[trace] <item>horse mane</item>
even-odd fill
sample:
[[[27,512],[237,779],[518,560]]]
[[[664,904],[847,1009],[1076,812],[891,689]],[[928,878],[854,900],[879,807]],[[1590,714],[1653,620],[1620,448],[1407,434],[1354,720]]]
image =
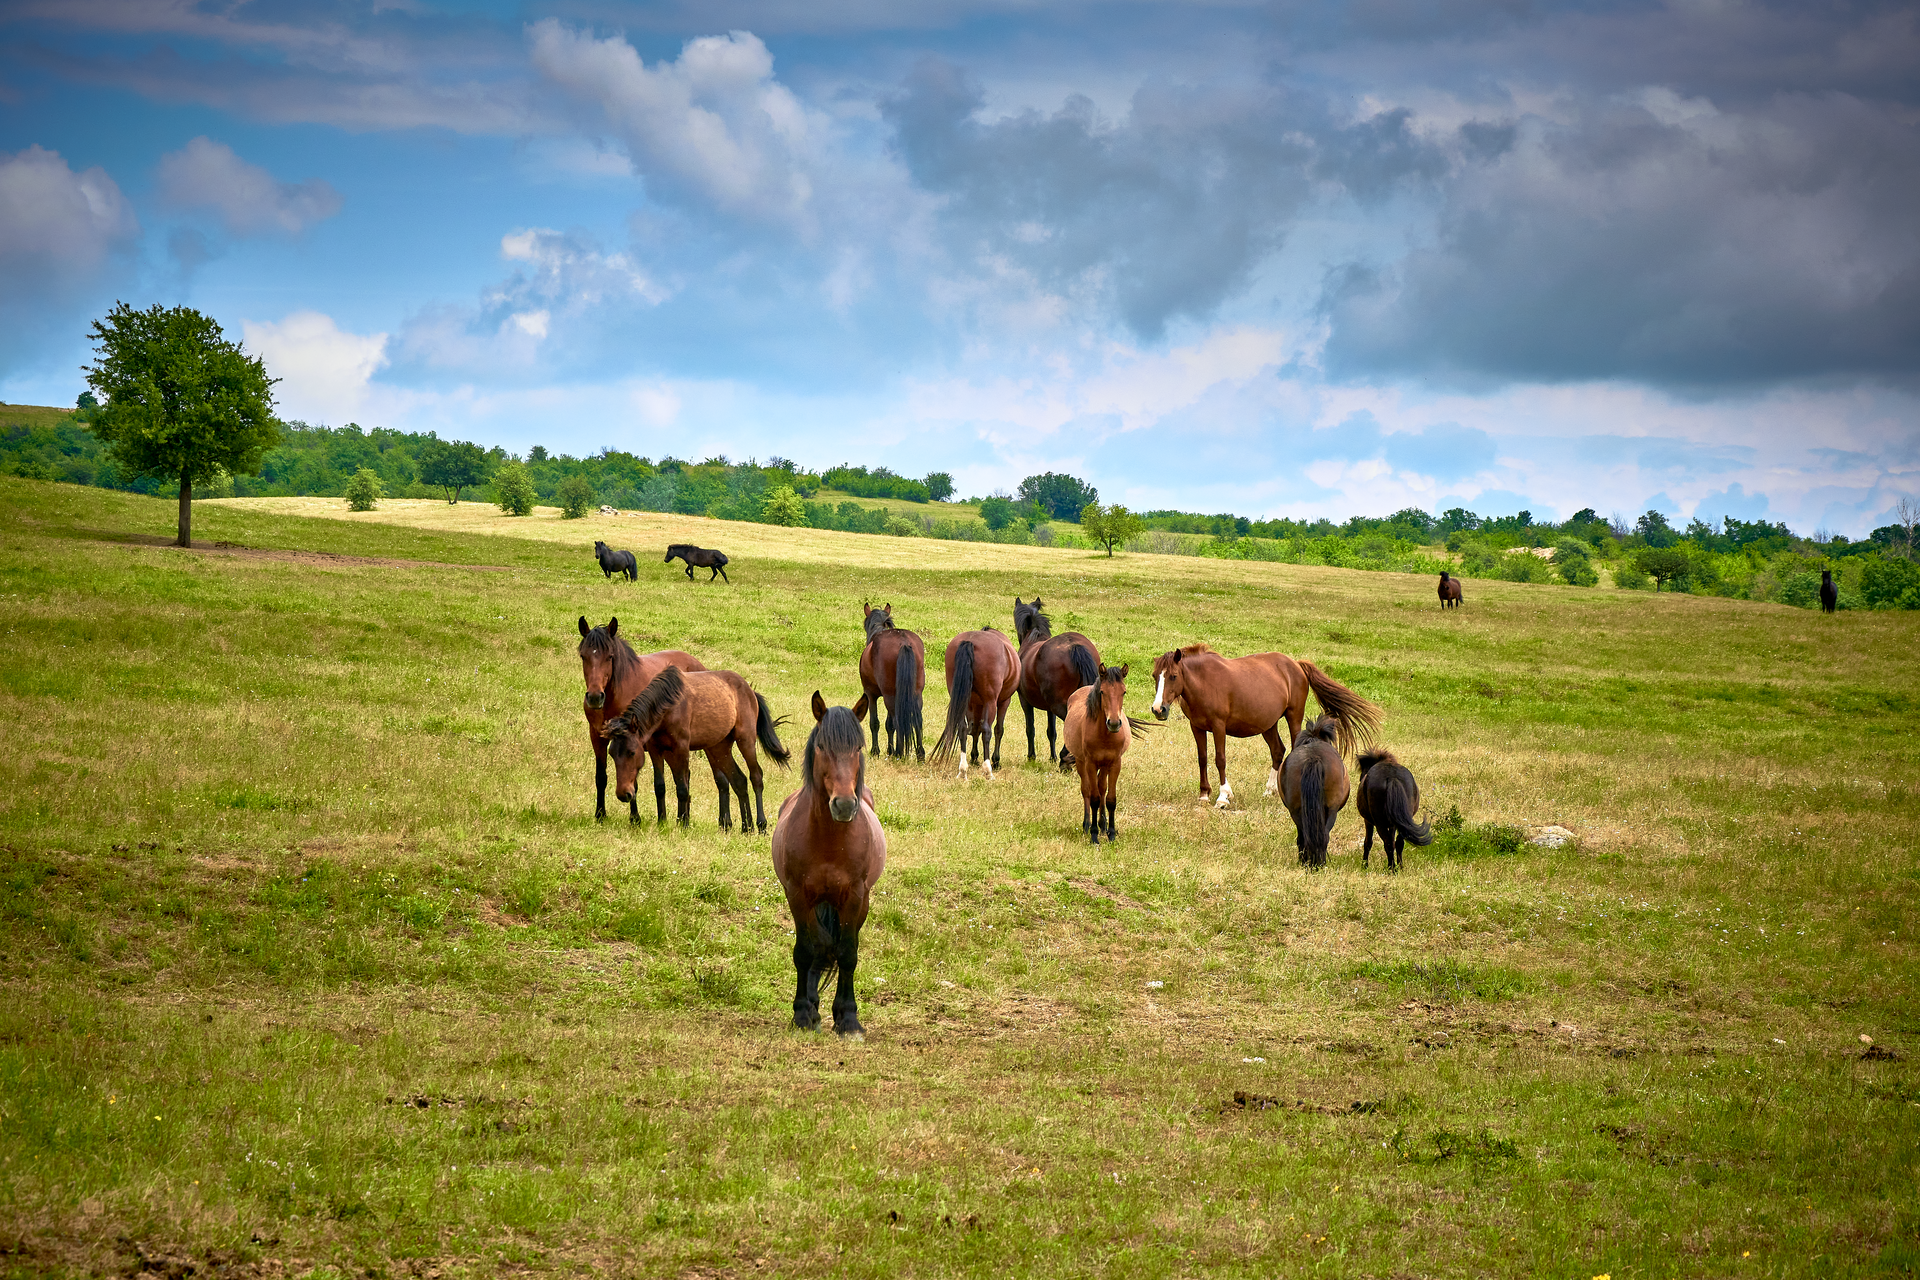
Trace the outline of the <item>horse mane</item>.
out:
[[[1397,758],[1392,752],[1382,748],[1361,753],[1357,759],[1359,772],[1364,775],[1377,764],[1400,764]]]
[[[1091,719],[1096,716],[1100,709],[1100,688],[1098,683],[1089,686],[1085,706],[1087,716]]]
[[[698,548],[692,544],[670,544],[667,550],[669,555],[689,551],[698,550]]]
[[[659,719],[679,701],[685,689],[685,680],[678,668],[669,665],[631,700],[625,711],[608,725],[609,733],[617,726],[623,731],[638,731]]]
[[[1304,724],[1296,741],[1296,748],[1301,739],[1312,738],[1332,744],[1336,743],[1339,722],[1333,716],[1323,715]]]
[[[1015,619],[1016,633],[1024,639],[1030,628],[1033,633],[1043,638],[1052,637],[1050,618],[1033,604],[1018,601],[1016,596]],[[1024,622],[1030,626],[1022,626]]]
[[[815,746],[825,746],[828,751],[837,754],[852,752],[859,758],[856,791],[864,787],[865,738],[860,724],[846,707],[831,707],[810,733],[803,751],[802,770],[802,787],[810,789],[815,785],[813,766]]]
[[[881,631],[891,629],[896,629],[891,617],[881,610],[871,610],[863,617],[863,625],[869,642]]]
[[[1178,651],[1184,656],[1191,656],[1202,653],[1211,654],[1215,652],[1207,642],[1197,642],[1183,647]]]
[[[597,626],[590,629],[583,641],[583,647],[592,653],[609,653],[613,660],[615,678],[621,675],[639,660],[637,653],[624,638],[609,634],[604,626]]]

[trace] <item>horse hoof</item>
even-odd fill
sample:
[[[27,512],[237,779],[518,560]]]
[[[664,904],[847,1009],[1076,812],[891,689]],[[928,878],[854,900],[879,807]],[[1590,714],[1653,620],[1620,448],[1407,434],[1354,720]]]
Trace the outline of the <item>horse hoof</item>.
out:
[[[844,1041],[859,1043],[865,1040],[864,1029],[857,1024],[849,1029],[842,1031],[836,1023],[836,1034]]]

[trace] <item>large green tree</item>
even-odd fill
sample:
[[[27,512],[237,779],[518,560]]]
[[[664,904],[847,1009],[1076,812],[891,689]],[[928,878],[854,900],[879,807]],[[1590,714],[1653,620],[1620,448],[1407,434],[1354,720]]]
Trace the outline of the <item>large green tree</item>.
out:
[[[476,444],[458,441],[448,442],[435,439],[421,450],[419,456],[419,472],[422,483],[440,488],[447,494],[449,503],[457,503],[462,489],[485,484],[494,470],[486,453]]]
[[[272,383],[261,361],[225,338],[218,323],[192,308],[153,306],[143,312],[121,302],[104,318],[95,322],[89,335],[96,345],[95,364],[83,367],[90,387],[107,401],[89,425],[93,433],[106,443],[117,464],[129,472],[179,481],[177,546],[191,546],[191,488],[225,474],[258,474],[264,454],[280,440],[280,428],[273,416]]]
[[[1044,508],[1054,518],[1067,521],[1076,521],[1084,506],[1098,501],[1098,494],[1096,489],[1075,477],[1061,473],[1049,472],[1023,479],[1016,494],[1021,499],[1035,503]]]
[[[1115,546],[1128,542],[1144,530],[1144,521],[1124,506],[1117,504],[1103,508],[1096,502],[1089,502],[1080,512],[1080,524],[1086,536],[1105,547],[1110,559]]]

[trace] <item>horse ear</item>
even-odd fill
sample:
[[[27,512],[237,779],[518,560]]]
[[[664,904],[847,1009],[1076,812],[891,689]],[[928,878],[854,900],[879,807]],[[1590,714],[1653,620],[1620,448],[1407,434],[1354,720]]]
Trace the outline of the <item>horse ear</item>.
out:
[[[1169,655],[1173,664],[1177,666],[1181,663],[1183,654],[1181,649],[1177,648]]]
[[[863,693],[860,699],[850,709],[851,713],[856,721],[864,720],[869,704],[867,695]]]
[[[872,612],[870,601],[863,601],[862,607],[863,611],[863,617]]]
[[[1124,664],[1117,669],[1117,675],[1120,680],[1124,681],[1127,677],[1130,668],[1130,664]]]
[[[811,704],[812,713],[816,722],[824,720],[828,709],[820,692],[816,690],[812,695]]]
[[[610,617],[609,623],[606,629],[610,637],[617,636],[618,624],[617,617]]]
[[[578,627],[580,635],[584,638],[590,633],[590,627],[588,621],[583,614],[578,621]]]

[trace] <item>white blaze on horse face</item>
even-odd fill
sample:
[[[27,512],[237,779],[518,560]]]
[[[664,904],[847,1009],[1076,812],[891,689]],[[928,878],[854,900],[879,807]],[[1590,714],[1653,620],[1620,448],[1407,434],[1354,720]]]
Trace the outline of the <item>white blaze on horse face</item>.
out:
[[[1269,778],[1263,793],[1267,797],[1271,797],[1279,791],[1280,785],[1280,769],[1277,767],[1270,769]]]
[[[1230,784],[1223,780],[1219,789],[1215,807],[1223,810],[1228,807],[1232,799],[1232,790]]]
[[[1155,698],[1150,708],[1155,712],[1160,711],[1164,704],[1165,673],[1163,671],[1158,678]]]

